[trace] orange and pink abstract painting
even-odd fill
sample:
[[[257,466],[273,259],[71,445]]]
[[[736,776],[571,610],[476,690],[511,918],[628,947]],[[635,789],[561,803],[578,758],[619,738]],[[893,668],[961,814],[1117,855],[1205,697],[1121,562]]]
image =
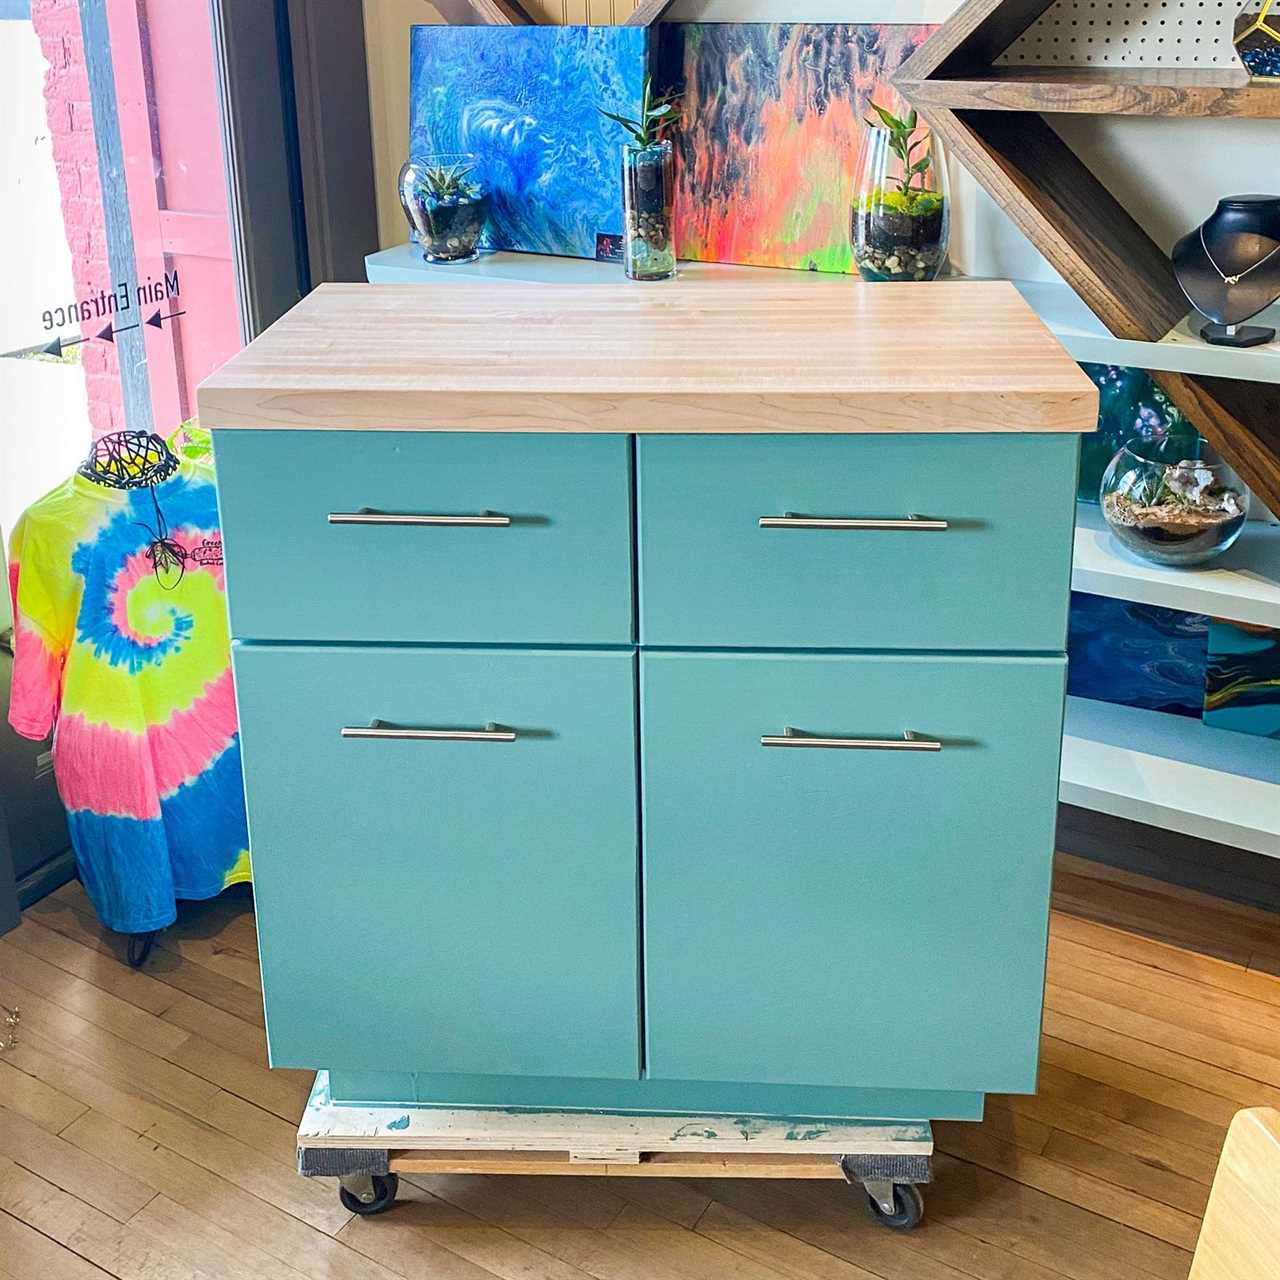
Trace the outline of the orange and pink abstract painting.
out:
[[[871,98],[895,111],[903,106],[889,82],[896,71],[936,28],[928,25],[880,24],[723,24],[691,23],[657,26],[657,74],[664,87],[683,90],[684,122],[677,136],[676,249],[681,259],[843,272],[854,270],[850,236],[850,212]]]

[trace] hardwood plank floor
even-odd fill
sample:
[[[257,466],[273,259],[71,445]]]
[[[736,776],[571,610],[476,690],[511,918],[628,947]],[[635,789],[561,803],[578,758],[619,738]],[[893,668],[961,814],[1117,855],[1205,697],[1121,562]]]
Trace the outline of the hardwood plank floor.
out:
[[[402,1180],[401,1204],[382,1218],[358,1219],[341,1209],[332,1181],[300,1179],[293,1170],[293,1134],[310,1078],[267,1069],[251,894],[241,887],[209,904],[188,904],[141,974],[128,970],[122,940],[97,926],[80,885],[69,885],[29,910],[21,927],[0,942],[0,1000],[23,1008],[20,1044],[0,1057],[0,1280],[300,1280],[976,1280],[1184,1280],[1227,1124],[1238,1107],[1280,1103],[1280,917],[1062,854],[1057,867],[1040,1090],[1035,1097],[993,1097],[982,1125],[936,1125],[939,1154],[924,1227],[900,1237],[865,1221],[854,1193],[838,1183],[504,1178],[416,1175]]]

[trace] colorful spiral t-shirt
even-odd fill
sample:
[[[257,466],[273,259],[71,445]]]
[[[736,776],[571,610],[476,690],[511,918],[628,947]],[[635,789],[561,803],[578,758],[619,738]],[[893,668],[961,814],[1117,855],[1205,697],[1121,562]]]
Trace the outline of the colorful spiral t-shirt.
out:
[[[40,741],[54,728],[53,762],[82,881],[104,925],[130,934],[160,929],[175,920],[175,898],[210,898],[232,883],[251,879],[214,474],[209,465],[185,460],[169,478],[152,487],[115,490],[77,473],[24,513],[13,532],[10,571],[15,630],[15,654],[9,720],[19,734]]]

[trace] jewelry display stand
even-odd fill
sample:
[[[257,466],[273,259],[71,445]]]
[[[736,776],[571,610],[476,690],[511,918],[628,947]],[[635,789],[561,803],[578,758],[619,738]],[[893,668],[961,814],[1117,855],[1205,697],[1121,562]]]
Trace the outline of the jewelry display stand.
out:
[[[1277,338],[1274,327],[1244,324],[1280,298],[1280,196],[1246,195],[1223,198],[1210,218],[1176,244],[1171,257],[1178,282],[1193,306],[1208,319],[1198,332],[1210,344],[1241,348],[1263,345]]]

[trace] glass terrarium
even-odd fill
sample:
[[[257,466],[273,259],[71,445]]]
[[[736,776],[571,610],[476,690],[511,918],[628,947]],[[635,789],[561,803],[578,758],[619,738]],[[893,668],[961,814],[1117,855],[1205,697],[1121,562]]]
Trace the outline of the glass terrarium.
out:
[[[486,186],[476,171],[475,156],[465,153],[430,153],[410,158],[400,170],[399,195],[405,214],[427,262],[453,264],[471,261],[478,257],[478,245],[487,221],[490,200]]]
[[[673,167],[671,142],[662,139],[643,146],[623,146],[623,187],[625,224],[624,247],[624,263],[627,276],[635,280],[665,280],[675,275],[676,267],[673,232]]]
[[[950,234],[950,196],[946,161],[942,144],[912,110],[903,120],[872,103],[880,123],[870,122],[851,219],[854,259],[862,279],[873,281],[925,281],[935,279],[945,266]]]
[[[1241,533],[1248,514],[1248,491],[1231,469],[1221,461],[1180,457],[1166,444],[1131,441],[1116,453],[1104,475],[1101,487],[1101,508],[1112,534],[1129,552],[1155,563],[1172,566],[1190,566],[1206,562],[1229,548]]]

